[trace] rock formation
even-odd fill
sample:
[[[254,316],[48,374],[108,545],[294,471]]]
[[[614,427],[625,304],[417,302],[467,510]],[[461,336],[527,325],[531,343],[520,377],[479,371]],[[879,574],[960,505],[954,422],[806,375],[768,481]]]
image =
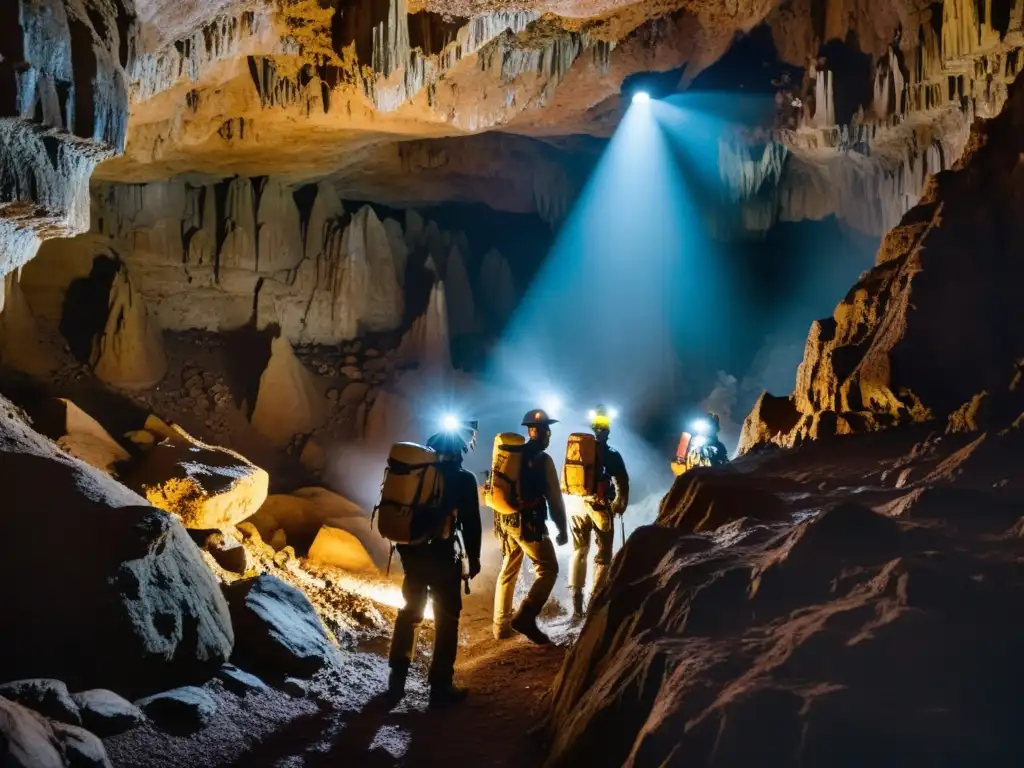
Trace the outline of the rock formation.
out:
[[[415,320],[410,328],[403,337],[399,349],[399,358],[407,363],[412,363],[429,370],[438,371],[446,371],[451,369],[451,357],[446,294],[444,283],[437,280],[432,289],[427,309],[423,315]]]
[[[476,311],[473,299],[473,294],[463,257],[457,246],[452,246],[446,261],[445,272],[446,299],[451,298],[446,303],[448,314],[448,329],[452,338],[473,334],[476,329]]]
[[[20,270],[14,270],[3,279],[3,297],[0,303],[0,364],[41,378],[47,376],[56,365],[52,351],[41,335],[33,313],[26,300],[20,284]]]
[[[583,629],[554,683],[549,722],[552,746],[547,766],[836,765],[849,760],[865,764],[890,762],[895,755],[915,754],[925,760],[1015,763],[1022,750],[1012,737],[1014,719],[1003,712],[1002,691],[1016,687],[1005,664],[1024,635],[1024,622],[1005,613],[1005,599],[1024,590],[1013,564],[1020,549],[1020,483],[1014,480],[1023,450],[1020,432],[915,443],[925,432],[851,437],[842,447],[820,442],[784,455],[744,458],[732,469],[704,470],[678,478],[654,525],[636,529],[614,560],[608,585],[593,597]],[[932,639],[929,654],[917,653],[922,632]],[[900,487],[893,476],[910,474],[912,487]],[[999,627],[997,632],[977,632],[978,626]]]
[[[813,323],[791,401],[800,419],[794,428],[783,432],[788,420],[772,424],[753,413],[744,429],[750,436],[745,449],[765,439],[790,446],[801,439],[873,429],[902,422],[944,418],[982,391],[1007,393],[1024,349],[1024,340],[1015,329],[1021,327],[1020,275],[1010,245],[1017,235],[1016,205],[1023,192],[1015,160],[1024,147],[1015,137],[1024,117],[1024,87],[1015,82],[1004,111],[997,118],[976,124],[969,152],[955,170],[934,177],[924,198],[884,240],[874,267],[850,291],[831,317]]]
[[[276,446],[282,448],[287,447],[296,434],[309,434],[322,425],[326,417],[323,397],[313,374],[296,358],[289,342],[281,335],[271,341],[270,359],[260,378],[256,401],[251,420],[255,429],[265,436]]]
[[[125,266],[119,263],[111,286],[107,318],[102,332],[93,341],[90,363],[97,377],[109,384],[128,389],[144,389],[154,386],[165,376],[167,367],[160,327],[148,314],[142,297],[132,284]]]
[[[6,541],[17,541],[0,563],[0,582],[6,585],[0,631],[5,639],[0,668],[0,680],[17,680],[35,677],[61,680],[76,690],[104,686],[129,695],[156,690],[171,680],[187,680],[217,667],[231,652],[234,637],[227,608],[208,569],[180,523],[97,470],[65,454],[24,424],[8,401],[0,400],[0,484],[5,490],[4,514],[0,518],[0,535]]]
[[[125,484],[145,495],[153,505],[177,516],[187,528],[206,530],[232,525],[249,517],[257,511],[268,495],[269,475],[235,452],[198,441],[176,425],[169,426],[150,416],[145,429],[154,434],[156,442],[123,474]]]
[[[311,676],[325,667],[338,664],[338,652],[309,601],[300,591],[269,575],[262,575],[252,579],[239,581],[225,589],[239,640],[233,657],[244,666],[272,678],[281,678],[287,675]]]
[[[481,310],[486,312],[492,322],[501,327],[508,318],[516,306],[517,298],[515,282],[508,262],[497,249],[491,249],[484,255],[481,265],[480,286]]]
[[[131,456],[118,442],[114,440],[102,425],[69,400],[60,398],[56,409],[62,412],[60,435],[56,440],[57,445],[71,455],[107,474],[116,474],[114,465],[128,460]]]

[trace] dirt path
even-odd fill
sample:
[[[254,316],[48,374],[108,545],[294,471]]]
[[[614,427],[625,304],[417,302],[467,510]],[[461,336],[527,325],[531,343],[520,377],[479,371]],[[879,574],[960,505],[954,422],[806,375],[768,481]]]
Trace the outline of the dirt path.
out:
[[[412,670],[404,702],[390,709],[381,694],[386,686],[387,665],[382,655],[373,656],[374,688],[381,692],[354,712],[328,708],[315,715],[297,721],[244,759],[245,768],[287,768],[352,765],[381,768],[478,765],[530,768],[543,764],[544,748],[540,727],[544,701],[571,639],[567,618],[557,618],[544,625],[557,643],[546,647],[536,646],[521,637],[498,642],[491,635],[491,605],[494,577],[491,573],[484,583],[474,584],[474,593],[466,598],[460,629],[461,643],[456,668],[456,682],[471,689],[469,700],[461,706],[440,710],[429,710],[424,664],[430,657],[421,651]],[[432,647],[432,623],[424,624],[425,651]]]

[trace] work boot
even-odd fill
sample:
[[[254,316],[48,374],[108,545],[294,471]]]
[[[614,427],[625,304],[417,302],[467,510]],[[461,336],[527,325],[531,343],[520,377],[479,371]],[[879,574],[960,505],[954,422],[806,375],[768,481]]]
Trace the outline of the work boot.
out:
[[[583,594],[582,589],[577,589],[572,590],[572,595],[573,611],[571,621],[574,625],[582,622],[585,616],[583,600]]]
[[[541,645],[547,645],[551,643],[550,638],[537,626],[536,621],[537,611],[531,607],[527,606],[522,606],[510,622],[511,629],[523,635],[536,644]]]
[[[438,708],[456,705],[465,701],[468,696],[469,692],[467,688],[456,686],[451,683],[439,685],[432,685],[429,697],[429,706],[433,708]]]
[[[393,667],[390,672],[386,696],[388,701],[392,706],[398,704],[404,697],[408,668],[400,667]]]
[[[496,624],[493,625],[493,635],[496,640],[502,640],[511,638],[515,634],[507,622],[506,623]]]

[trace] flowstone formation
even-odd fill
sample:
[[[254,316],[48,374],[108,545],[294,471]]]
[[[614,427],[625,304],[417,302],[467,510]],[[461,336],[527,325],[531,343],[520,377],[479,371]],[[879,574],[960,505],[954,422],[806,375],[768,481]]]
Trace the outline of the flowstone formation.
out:
[[[884,240],[875,264],[850,291],[831,317],[812,324],[793,395],[784,399],[765,395],[746,422],[740,452],[768,443],[791,446],[805,439],[865,431],[910,422],[948,420],[951,431],[1003,421],[1004,425],[1019,415],[1019,370],[1024,351],[1019,267],[1012,246],[1018,235],[1017,205],[1022,193],[1017,165],[1023,145],[1016,137],[1024,120],[1024,87],[1018,79],[1000,116],[976,124],[969,151],[954,170],[934,177],[925,197]]]

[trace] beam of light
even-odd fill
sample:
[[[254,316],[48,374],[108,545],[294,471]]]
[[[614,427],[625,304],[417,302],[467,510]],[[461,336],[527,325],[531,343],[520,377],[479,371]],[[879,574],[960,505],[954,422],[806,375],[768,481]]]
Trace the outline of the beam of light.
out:
[[[541,408],[546,411],[551,418],[557,418],[562,410],[564,404],[561,398],[557,394],[549,393],[545,393],[540,399]]]
[[[682,364],[672,336],[674,317],[695,324],[694,336],[708,333],[709,308],[700,303],[700,290],[680,284],[681,264],[692,263],[691,274],[715,256],[707,250],[691,192],[685,188],[670,148],[650,109],[629,109],[558,234],[546,260],[531,283],[493,353],[487,378],[511,398],[528,399],[539,391],[558,391],[566,397],[558,416],[562,423],[553,430],[550,454],[561,463],[567,432],[590,430],[586,403],[617,401],[623,414],[612,426],[610,440],[639,474],[649,470],[662,491],[671,478],[667,459],[645,444],[638,427],[651,419],[662,419],[678,410]]]
[[[460,419],[453,414],[445,414],[441,420],[442,429],[447,432],[455,432],[460,426]]]
[[[709,433],[711,428],[709,422],[705,419],[699,419],[693,422],[692,427],[693,431],[701,435],[705,435]]]
[[[648,103],[650,100],[650,96],[647,92],[643,91],[638,91],[633,95],[632,100],[633,103],[642,104]]]

